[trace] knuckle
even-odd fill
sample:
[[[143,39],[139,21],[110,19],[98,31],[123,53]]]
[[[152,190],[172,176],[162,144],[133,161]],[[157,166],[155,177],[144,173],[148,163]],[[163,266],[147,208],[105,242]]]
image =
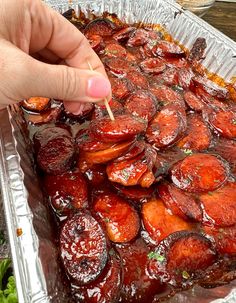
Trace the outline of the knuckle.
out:
[[[62,70],[61,85],[58,89],[61,93],[63,99],[73,99],[78,93],[78,85],[79,87],[78,81],[78,77],[76,77],[76,70],[67,66],[64,66]]]

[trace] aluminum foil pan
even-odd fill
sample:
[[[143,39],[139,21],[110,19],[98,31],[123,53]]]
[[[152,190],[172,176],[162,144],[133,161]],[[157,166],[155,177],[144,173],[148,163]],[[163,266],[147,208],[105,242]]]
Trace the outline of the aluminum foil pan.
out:
[[[3,201],[11,248],[19,299],[19,303],[43,303],[54,302],[63,303],[72,302],[68,294],[68,287],[63,279],[62,269],[58,257],[57,245],[53,231],[53,222],[50,217],[50,213],[44,201],[39,182],[35,173],[30,144],[28,139],[27,128],[21,112],[18,106],[13,106],[0,112],[1,127],[0,132],[0,173]],[[202,63],[208,70],[219,75],[229,82],[236,73],[236,43],[194,15],[184,10],[172,1],[150,0],[73,0],[69,2],[62,0],[46,0],[45,2],[61,13],[72,7],[77,11],[81,8],[88,16],[91,11],[98,15],[105,11],[115,13],[124,21],[132,23],[138,21],[145,23],[161,24],[166,27],[167,31],[177,40],[186,47],[190,48],[197,37],[205,37],[208,45],[206,57]],[[198,287],[178,295],[170,301],[181,303],[196,303],[200,302],[229,303],[236,303],[236,281],[230,284],[210,290],[206,290]]]

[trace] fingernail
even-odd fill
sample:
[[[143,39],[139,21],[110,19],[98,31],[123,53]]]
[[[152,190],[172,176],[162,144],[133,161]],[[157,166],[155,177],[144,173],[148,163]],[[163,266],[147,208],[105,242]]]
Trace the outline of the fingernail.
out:
[[[65,110],[75,115],[79,115],[83,111],[84,105],[83,103],[75,102],[65,101],[64,104]]]
[[[109,80],[104,77],[95,76],[97,77],[93,77],[88,80],[87,92],[88,96],[95,98],[103,98],[109,95],[111,91],[111,85]]]

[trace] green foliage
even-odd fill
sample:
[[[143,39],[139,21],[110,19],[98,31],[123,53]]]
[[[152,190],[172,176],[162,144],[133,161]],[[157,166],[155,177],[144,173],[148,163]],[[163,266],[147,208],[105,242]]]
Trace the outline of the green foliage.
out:
[[[17,292],[16,287],[15,280],[14,276],[9,276],[8,279],[7,283],[6,288],[3,289],[3,280],[6,273],[11,264],[11,260],[9,259],[4,259],[0,261],[0,302],[3,303],[17,303],[18,301],[17,296]]]

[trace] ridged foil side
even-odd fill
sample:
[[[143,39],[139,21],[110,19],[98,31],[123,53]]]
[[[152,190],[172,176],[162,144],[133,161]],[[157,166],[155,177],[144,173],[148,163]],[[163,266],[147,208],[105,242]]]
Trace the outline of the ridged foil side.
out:
[[[15,272],[19,297],[19,303],[41,303],[54,302],[63,303],[72,302],[67,294],[68,290],[62,279],[60,263],[58,259],[56,246],[48,208],[44,204],[42,193],[32,163],[31,153],[26,135],[27,131],[19,108],[15,106],[8,110],[0,110],[1,127],[0,132],[1,145],[0,150],[0,174],[4,205]],[[138,21],[164,25],[169,33],[184,46],[190,49],[197,36],[205,37],[208,45],[207,55],[203,63],[208,70],[221,76],[228,82],[236,73],[236,43],[231,40],[197,17],[184,10],[172,0],[163,1],[159,0],[90,0],[46,0],[45,2],[61,13],[72,7],[78,11],[80,7],[88,16],[91,11],[98,15],[105,11],[116,13],[122,20],[130,23]],[[212,302],[217,298],[227,297],[213,302],[216,303],[231,303],[236,302],[236,291],[229,292],[236,285],[235,281],[231,285],[223,286],[213,290],[207,290],[197,287],[189,291],[178,294],[170,302],[177,302],[199,303],[203,297],[205,303]],[[19,234],[22,229],[22,235],[17,236],[17,229]]]

